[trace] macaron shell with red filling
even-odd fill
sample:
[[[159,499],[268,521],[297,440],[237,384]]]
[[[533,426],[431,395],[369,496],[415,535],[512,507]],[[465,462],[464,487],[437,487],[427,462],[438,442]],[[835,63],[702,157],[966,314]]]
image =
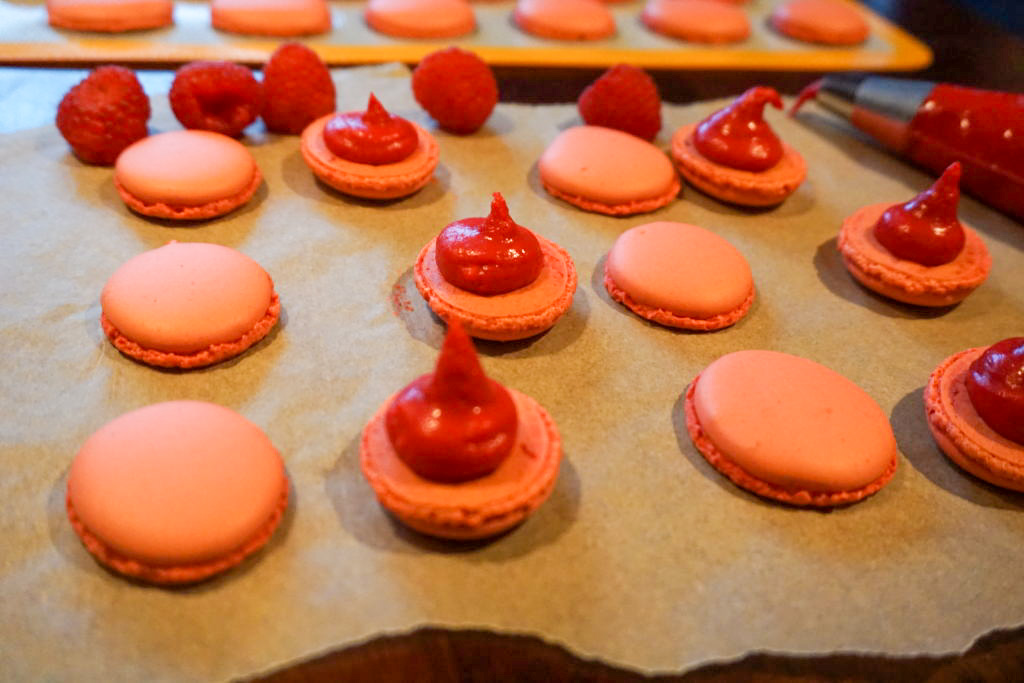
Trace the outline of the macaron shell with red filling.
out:
[[[385,414],[391,398],[380,407],[363,431],[360,450],[360,461],[363,472],[381,504],[405,524],[422,533],[447,539],[464,540],[480,539],[498,534],[520,523],[549,497],[555,484],[562,455],[561,438],[552,417],[533,399],[512,389],[507,389],[515,404],[518,417],[516,442],[510,454],[493,473],[480,478],[455,484],[431,481],[418,476],[396,454],[387,434]]]
[[[672,222],[656,222],[635,227],[621,234],[616,240],[605,261],[604,284],[610,295],[642,317],[667,326],[695,330],[715,330],[734,324],[748,312],[756,293],[750,268],[744,256],[726,240],[698,226]]]
[[[263,546],[276,528],[288,503],[288,482],[281,457],[265,434],[255,425],[226,407],[195,401],[176,401],[151,405],[120,416],[91,435],[73,460],[68,480],[66,503],[71,524],[95,559],[123,574],[153,583],[174,584],[199,581],[234,566]]]
[[[688,430],[695,445],[709,463],[739,486],[756,494],[798,506],[830,506],[855,502],[878,491],[893,477],[898,459],[898,449],[889,421],[877,403],[860,388],[838,373],[807,359],[773,351],[749,350],[727,354],[714,361],[698,375],[687,390],[684,405]]]
[[[993,430],[976,411],[967,392],[966,381],[971,363],[983,354],[987,347],[977,347],[956,353],[943,361],[930,376],[924,392],[924,406],[929,427],[940,449],[960,467],[978,478],[1000,487],[1024,492],[1024,446],[1006,438]]]
[[[46,7],[50,26],[71,30],[114,33],[159,28],[173,23],[173,3],[169,0],[47,0]]]
[[[546,148],[537,164],[541,181],[548,193],[587,211],[622,216],[653,211],[670,203],[679,193],[681,185],[674,168],[666,155],[651,143],[623,131],[599,126],[577,126],[563,131]]]
[[[964,224],[965,242],[963,249],[953,261],[937,266],[928,266],[896,257],[878,241],[874,234],[874,226],[882,214],[894,204],[880,203],[861,208],[844,221],[839,233],[838,244],[844,263],[851,275],[867,288],[891,299],[920,306],[938,307],[956,304],[964,299],[986,280],[991,268],[991,257],[985,244],[973,229]]]
[[[418,290],[433,311],[445,321],[458,320],[470,336],[482,339],[506,341],[528,338],[551,328],[569,309],[577,286],[578,278],[574,264],[568,253],[558,245],[537,235],[544,256],[544,264],[537,279],[524,287],[502,294],[485,296],[461,289],[446,281],[436,265],[436,238],[427,244],[418,255],[414,269],[414,280]]]
[[[330,10],[326,0],[211,0],[210,6],[212,26],[218,30],[247,35],[279,36],[284,37],[320,34],[329,31],[332,25]]]
[[[326,123],[333,117],[333,113],[311,122],[302,132],[300,146],[302,155],[307,164],[318,178],[327,184],[345,194],[372,199],[395,199],[415,193],[429,182],[439,161],[439,146],[431,134],[419,125],[410,121],[418,136],[418,146],[410,156],[396,163],[375,165],[352,162],[337,156],[327,147],[323,134]]]
[[[177,220],[194,220],[210,218],[225,214],[248,202],[262,182],[262,176],[251,153],[237,140],[215,132],[195,130],[182,130],[153,135],[140,140],[127,147],[118,157],[115,164],[115,184],[122,199],[132,210],[147,216]]]
[[[793,194],[806,177],[807,168],[803,157],[794,149],[783,141],[783,157],[775,166],[764,171],[756,172],[731,168],[714,162],[701,155],[694,143],[693,136],[698,124],[691,124],[678,129],[671,139],[671,154],[679,171],[688,182],[707,194],[724,201],[744,206],[765,207],[777,205]]]
[[[789,0],[776,6],[770,17],[771,25],[781,33],[791,38],[806,42],[833,45],[857,45],[863,43],[869,37],[870,29],[865,17],[856,7],[854,3],[843,0]]]
[[[464,0],[369,0],[364,11],[365,20],[370,27],[381,33],[396,37],[407,38],[448,38],[462,36],[473,32],[476,26],[475,16],[471,5]]]
[[[740,42],[750,36],[750,23],[745,11],[734,5],[718,0],[649,0],[643,9],[642,20],[650,29],[664,35],[688,41],[714,44]]]
[[[101,323],[109,339],[122,353],[150,365],[185,368],[205,366],[237,355],[264,337],[279,319],[280,303],[270,277],[260,265],[235,249],[213,244],[172,242],[164,246],[141,254],[124,263],[108,280],[101,294]]]
[[[513,14],[515,22],[523,31],[539,37],[560,40],[599,40],[614,35],[616,30],[614,16],[599,0],[518,0]]]

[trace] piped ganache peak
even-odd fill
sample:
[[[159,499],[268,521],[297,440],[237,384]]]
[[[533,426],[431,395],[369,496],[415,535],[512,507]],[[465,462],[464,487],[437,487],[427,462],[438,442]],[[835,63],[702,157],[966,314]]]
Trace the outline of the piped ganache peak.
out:
[[[448,323],[459,322],[472,337],[500,341],[518,340],[537,335],[552,327],[571,305],[578,278],[572,259],[563,248],[518,224],[512,219],[502,196],[495,192],[489,217],[461,219],[449,225],[420,251],[414,269],[414,279],[417,288],[435,314]]]
[[[712,114],[700,123],[683,126],[674,134],[671,145],[671,154],[680,172],[686,180],[704,192],[724,201],[747,206],[771,206],[781,202],[796,190],[806,177],[806,165],[801,155],[779,139],[763,116],[765,104],[781,108],[781,98],[775,90],[765,87],[755,87],[746,91],[730,105]]]
[[[329,119],[324,129],[324,139],[327,146],[338,157],[357,163],[376,165],[396,163],[405,159],[415,151],[418,141],[415,129],[407,120],[390,114],[371,92],[366,111],[337,114]]]
[[[477,478],[492,473],[510,453],[515,440],[517,425],[516,408],[507,390],[484,374],[468,336],[457,323],[446,337],[434,372],[419,377],[398,393],[388,406],[385,419],[388,435],[399,458],[417,474],[432,481],[459,482]]]
[[[435,372],[419,377],[384,403],[364,428],[360,449],[361,468],[381,504],[409,527],[426,534],[451,539],[476,539],[496,535],[520,523],[549,497],[554,486],[562,454],[559,432],[549,414],[531,398],[485,377],[469,338],[458,323],[453,323],[444,342]]]
[[[853,277],[869,289],[894,300],[921,306],[948,306],[962,301],[987,278],[991,265],[991,258],[983,241],[971,228],[961,223],[957,217],[960,169],[959,163],[953,163],[933,186],[904,204],[874,204],[860,209],[844,221],[839,233],[838,244],[845,265]]]
[[[938,266],[952,261],[961,251],[965,242],[964,230],[957,216],[961,165],[957,162],[948,167],[936,183],[906,203],[891,207],[885,211],[875,224],[874,233],[879,242],[897,257],[929,266]]]
[[[712,161],[733,168],[755,172],[764,171],[776,165],[783,156],[782,142],[763,118],[764,107],[769,103],[777,109],[782,109],[781,98],[775,90],[765,87],[756,87],[749,90],[732,104],[714,113],[698,125],[694,135],[694,145],[701,154]]]
[[[389,113],[371,93],[367,109],[362,112],[331,113],[314,121],[303,131],[301,138],[301,152],[306,163],[320,180],[343,193],[369,199],[392,199],[407,196],[421,189],[431,178],[439,160],[439,147],[431,134],[417,124]]]
[[[930,430],[941,450],[961,468],[993,485],[1024,492],[1024,336],[1003,340],[991,346],[968,349],[954,354],[940,363],[930,377],[924,393],[925,411]]]
[[[466,218],[448,225],[436,239],[436,261],[441,274],[450,282],[458,287],[481,295],[500,294],[527,286],[539,276],[544,261],[540,244],[533,233],[514,222],[510,216],[506,202],[500,193],[494,193],[490,213],[486,218]]]

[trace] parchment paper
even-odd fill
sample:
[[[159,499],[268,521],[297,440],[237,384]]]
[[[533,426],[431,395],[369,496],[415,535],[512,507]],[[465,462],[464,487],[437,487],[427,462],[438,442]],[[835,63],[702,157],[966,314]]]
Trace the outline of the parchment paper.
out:
[[[906,200],[928,184],[929,178],[863,143],[812,110],[795,122],[769,111],[770,123],[809,160],[809,180],[781,206],[771,211],[738,211],[686,187],[682,198],[654,214],[620,219],[585,213],[548,196],[538,184],[535,160],[559,130],[578,122],[574,107],[500,105],[483,131],[463,138],[436,131],[443,155],[435,180],[412,198],[381,204],[349,199],[316,182],[299,155],[297,138],[254,133],[245,139],[267,177],[251,204],[225,218],[185,227],[131,215],[116,195],[110,169],[82,166],[52,126],[1,136],[0,354],[4,360],[0,422],[0,660],[7,680],[217,680],[263,671],[324,650],[428,623],[538,634],[585,656],[648,671],[675,670],[760,649],[796,652],[844,650],[904,653],[958,651],[984,631],[1024,622],[1024,496],[990,487],[950,464],[929,437],[920,396],[930,370],[952,352],[1023,333],[1024,228],[967,198],[960,216],[979,230],[993,253],[992,278],[958,307],[925,312],[876,297],[858,286],[842,268],[834,241],[841,219],[867,202]],[[516,220],[564,246],[574,258],[581,280],[570,312],[547,335],[514,344],[480,343],[485,369],[496,379],[533,396],[553,414],[564,440],[565,459],[553,497],[519,528],[490,542],[466,545],[435,542],[402,529],[380,509],[357,464],[358,439],[365,421],[389,394],[432,367],[443,331],[411,284],[410,267],[419,248],[454,218],[485,215],[492,191],[502,191]],[[284,456],[295,500],[269,547],[241,567],[193,588],[169,589],[134,584],[99,567],[66,522],[63,501],[69,463],[84,440],[109,419],[153,402],[189,398],[229,405],[262,427]],[[738,489],[706,464],[687,438],[679,400],[691,378],[722,353],[749,348],[775,349],[811,358],[849,377],[876,399],[891,418],[903,456],[892,484],[860,504],[825,512],[795,509],[759,499]],[[224,243],[254,257],[273,276],[283,304],[282,324],[268,338],[237,359],[192,372],[159,371],[124,358],[105,339],[98,323],[100,289],[123,261],[172,239]],[[697,223],[731,240],[750,260],[759,296],[745,320],[718,333],[681,333],[644,322],[610,300],[600,283],[603,258],[615,237],[630,226],[661,219]],[[370,89],[398,113],[430,126],[412,99],[403,66],[337,72],[339,109],[361,108]],[[703,117],[721,102],[664,107],[663,148],[674,128]],[[163,97],[155,97],[154,131],[176,129]]]
[[[650,31],[639,18],[645,2],[637,0],[609,5],[617,27],[616,35],[598,41],[563,41],[540,38],[520,30],[512,20],[513,0],[473,3],[478,28],[471,34],[454,39],[416,40],[397,38],[373,31],[363,19],[364,0],[331,1],[332,31],[301,38],[331,64],[395,61],[415,62],[440,46],[455,43],[479,53],[492,64],[527,66],[608,66],[625,60],[640,66],[670,68],[736,68],[828,71],[842,69],[905,70],[926,67],[932,55],[924,45],[863,5],[859,6],[872,31],[866,43],[848,48],[812,44],[784,37],[769,26],[768,17],[779,0],[753,0],[744,7],[751,24],[751,37],[739,43],[710,45],[673,39]],[[224,59],[262,63],[284,38],[233,34],[212,28],[209,1],[175,0],[173,25],[160,29],[113,34],[61,30],[48,26],[44,1],[36,0],[0,0],[0,57],[6,60],[183,62],[198,59]]]

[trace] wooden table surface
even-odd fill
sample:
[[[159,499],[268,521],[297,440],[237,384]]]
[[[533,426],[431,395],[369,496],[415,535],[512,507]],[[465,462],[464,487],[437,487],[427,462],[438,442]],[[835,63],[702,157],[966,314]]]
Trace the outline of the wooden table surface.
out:
[[[253,678],[262,681],[418,681],[423,683],[457,681],[628,681],[651,680],[704,682],[734,680],[773,681],[1024,681],[1024,627],[986,634],[967,653],[914,657],[833,653],[811,656],[753,653],[736,662],[710,664],[688,672],[649,677],[578,658],[564,650],[534,637],[477,631],[424,628],[409,634],[386,636]],[[1024,91],[1024,40],[952,0],[864,0],[867,5],[928,44],[934,52],[934,64],[910,77],[959,83],[981,88]],[[48,124],[63,93],[83,76],[83,70],[0,68],[0,132]],[[682,102],[730,96],[756,84],[771,85],[791,95],[823,74],[810,72],[746,72],[659,71],[653,74],[666,101]],[[504,102],[571,102],[601,71],[594,70],[502,68],[497,71]],[[168,70],[152,70],[141,75],[146,88],[166,92],[172,75]],[[1018,0],[1007,0],[1006,10],[1019,12]]]

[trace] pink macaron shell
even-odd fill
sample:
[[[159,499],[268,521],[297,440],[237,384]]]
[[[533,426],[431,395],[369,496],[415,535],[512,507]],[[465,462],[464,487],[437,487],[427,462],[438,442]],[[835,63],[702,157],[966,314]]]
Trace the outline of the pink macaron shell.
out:
[[[483,295],[461,289],[444,279],[436,264],[436,238],[427,244],[418,255],[414,269],[414,278],[417,288],[432,310],[445,321],[458,320],[470,336],[497,341],[508,341],[527,338],[539,334],[552,327],[570,308],[577,285],[577,273],[570,255],[558,245],[537,235],[544,256],[544,264],[537,279],[524,287],[503,294]]]
[[[325,33],[331,29],[332,23],[330,11],[326,0],[211,0],[210,6],[212,27],[219,30],[238,34],[276,36],[280,37],[310,35]]]
[[[278,524],[288,501],[288,483],[281,457],[263,432],[242,416],[223,406],[194,401],[176,401],[151,405],[122,415],[92,434],[74,458],[68,479],[67,506],[70,520],[89,550],[103,563],[124,574],[155,583],[183,583],[197,581],[235,565],[264,545]]]
[[[302,131],[300,147],[304,160],[316,176],[325,183],[345,194],[372,199],[393,199],[409,195],[419,190],[429,182],[439,161],[439,146],[431,134],[416,123],[410,122],[418,134],[418,146],[410,156],[396,163],[375,165],[352,162],[336,156],[327,146],[323,136],[324,126],[335,115],[332,113],[314,121]]]
[[[546,192],[586,210],[620,216],[653,211],[670,203],[679,194],[680,184],[674,168],[666,155],[651,143],[623,131],[597,126],[577,126],[563,131],[546,148],[537,164],[540,178]]]
[[[693,143],[693,134],[698,124],[690,124],[677,130],[671,141],[671,153],[677,167],[687,182],[709,195],[724,201],[744,206],[765,207],[777,205],[793,194],[806,177],[807,168],[803,157],[783,141],[783,157],[775,166],[764,171],[755,172],[731,168],[714,162],[702,156]]]
[[[776,6],[771,15],[770,22],[780,33],[800,41],[833,45],[857,45],[864,42],[868,37],[870,30],[864,15],[857,9],[854,3],[843,0],[789,0]]]
[[[605,285],[613,299],[622,303],[642,317],[668,326],[699,330],[714,330],[734,324],[749,310],[754,298],[754,285],[750,268],[744,256],[726,240],[698,226],[664,221],[637,226],[621,234],[616,240],[605,261]]]
[[[874,226],[881,215],[894,204],[880,203],[861,208],[843,222],[838,239],[838,246],[845,264],[851,275],[867,288],[891,299],[915,305],[935,307],[948,306],[960,302],[985,281],[991,268],[991,257],[985,244],[973,229],[964,224],[965,244],[959,255],[951,262],[937,266],[928,266],[896,257],[878,241],[874,234]]]
[[[119,350],[143,362],[168,367],[196,367],[209,364],[240,353],[267,334],[279,318],[280,304],[269,275],[255,261],[233,249],[215,244],[171,242],[165,246],[142,253],[123,264],[108,280],[101,294],[102,318],[105,332]]]
[[[644,23],[655,32],[688,41],[717,44],[738,42],[750,37],[750,23],[745,11],[734,5],[718,0],[649,0],[645,6],[641,16]]]
[[[148,216],[179,220],[191,220],[209,218],[225,214],[249,201],[262,181],[262,176],[250,152],[238,141],[218,133],[195,130],[181,130],[146,137],[127,147],[118,157],[115,164],[115,185],[125,203],[137,212]]]
[[[364,11],[365,20],[370,27],[379,32],[390,36],[406,38],[447,38],[463,36],[474,31],[476,24],[474,12],[470,4],[464,0],[369,0]]]
[[[941,450],[960,467],[979,478],[1000,487],[1024,492],[1024,445],[1015,442],[994,431],[976,411],[967,391],[966,380],[971,365],[988,347],[977,347],[956,353],[943,361],[931,375],[924,391],[925,412],[930,429]]]
[[[539,37],[561,40],[599,40],[614,35],[616,29],[614,17],[608,9],[598,0],[518,0],[513,15],[516,24],[524,31]]]
[[[507,389],[515,404],[518,417],[516,442],[510,454],[495,471],[481,478],[455,484],[430,481],[416,474],[398,457],[389,439],[384,418],[390,399],[382,405],[364,429],[361,442],[360,459],[362,470],[381,504],[407,525],[423,533],[447,539],[470,540],[496,535],[520,523],[549,497],[554,487],[562,455],[561,439],[552,418],[534,399],[512,389]]]
[[[48,21],[51,26],[72,30],[100,32],[120,32],[158,28],[170,25],[173,21],[173,3],[169,0],[47,0],[46,5],[48,16]]]
[[[711,464],[738,485],[755,493],[795,505],[826,506],[855,502],[877,491],[891,479],[897,465],[898,449],[888,418],[875,401],[850,380],[810,360],[773,351],[747,350],[724,355],[705,368],[690,386],[685,401],[688,429],[697,447]]]

